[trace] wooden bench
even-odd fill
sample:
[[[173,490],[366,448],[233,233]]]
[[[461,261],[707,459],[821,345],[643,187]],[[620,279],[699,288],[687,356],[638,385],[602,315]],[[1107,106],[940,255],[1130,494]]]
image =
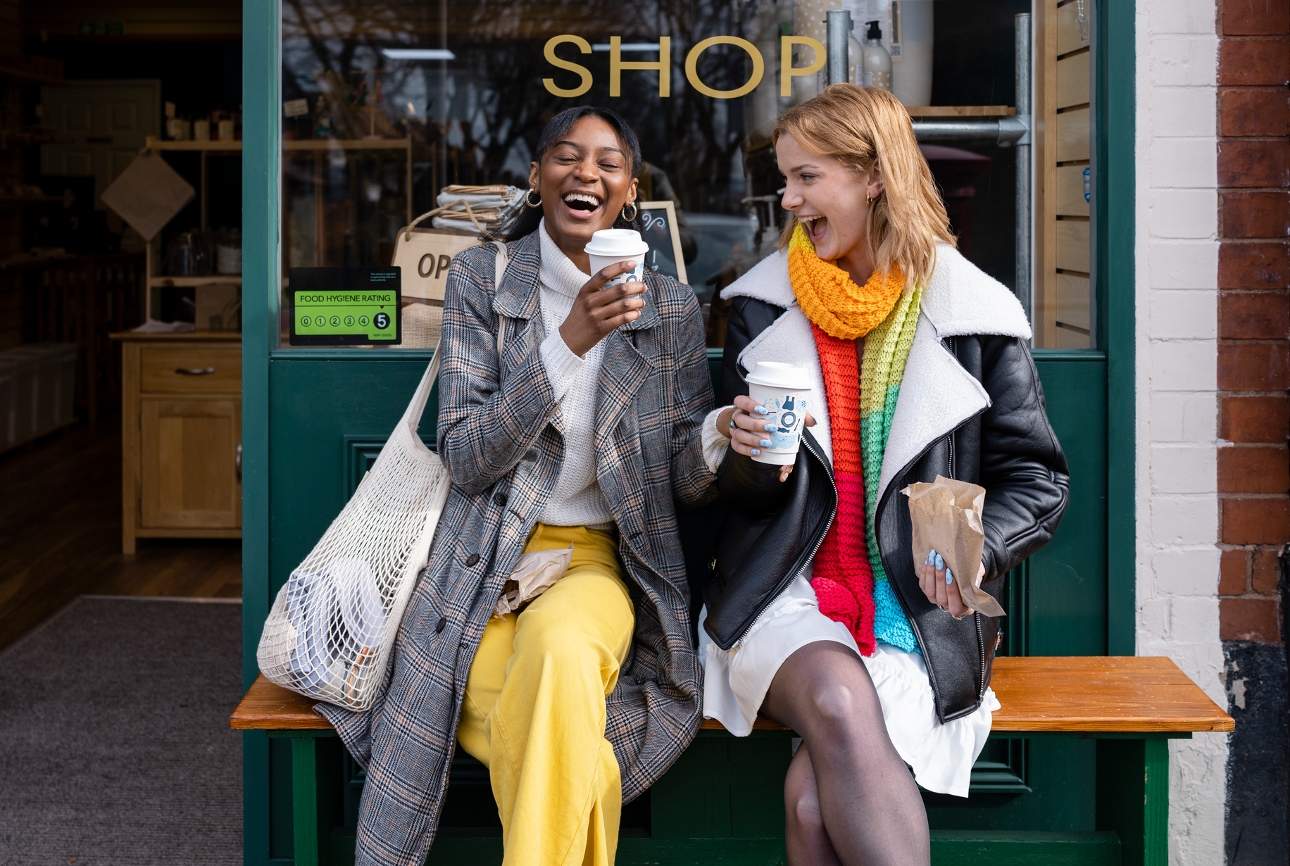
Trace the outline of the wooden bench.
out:
[[[992,685],[1003,708],[993,716],[992,739],[1068,737],[1096,740],[1096,827],[1091,832],[999,831],[933,831],[933,864],[988,863],[1112,864],[1163,866],[1168,862],[1169,739],[1190,738],[1193,732],[1231,732],[1234,721],[1166,657],[999,657],[995,662]],[[716,722],[705,721],[698,740],[651,790],[651,835],[620,838],[619,866],[728,863],[783,864],[782,778],[790,755],[784,740],[792,733],[763,720],[746,740],[731,739]],[[319,739],[336,736],[327,721],[312,712],[310,701],[258,677],[231,717],[232,728],[291,740],[295,866],[347,862],[353,853],[333,848],[326,789],[322,784]],[[429,864],[501,862],[500,837],[438,837]]]

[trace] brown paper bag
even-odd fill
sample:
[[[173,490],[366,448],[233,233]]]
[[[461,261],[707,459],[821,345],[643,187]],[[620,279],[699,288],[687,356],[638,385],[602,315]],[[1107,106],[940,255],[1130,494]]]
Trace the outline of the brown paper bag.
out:
[[[938,475],[934,483],[921,482],[910,485],[901,491],[908,497],[913,539],[912,548],[915,563],[923,564],[932,548],[938,552],[951,570],[964,603],[973,609],[989,616],[999,617],[1006,615],[998,601],[975,585],[984,545],[984,534],[981,519],[985,489],[972,483],[946,478]]]
[[[570,566],[573,549],[572,544],[568,548],[527,553],[522,555],[512,573],[504,584],[503,591],[496,604],[494,612],[498,617],[518,610],[548,589],[566,574]]]

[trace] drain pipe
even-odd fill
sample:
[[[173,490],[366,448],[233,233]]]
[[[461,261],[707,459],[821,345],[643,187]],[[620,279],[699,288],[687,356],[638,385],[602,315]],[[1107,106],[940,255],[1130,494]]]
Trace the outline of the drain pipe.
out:
[[[1033,289],[1033,195],[1031,79],[1032,59],[1031,13],[1020,13],[1015,16],[1015,47],[1016,117],[1009,120],[1018,121],[1025,131],[1016,141],[1016,277],[1015,292],[1021,302],[1027,318],[1032,321]]]
[[[849,37],[854,25],[849,10],[829,10],[826,17],[827,35],[827,46],[826,83],[830,85],[848,81],[849,56]]]

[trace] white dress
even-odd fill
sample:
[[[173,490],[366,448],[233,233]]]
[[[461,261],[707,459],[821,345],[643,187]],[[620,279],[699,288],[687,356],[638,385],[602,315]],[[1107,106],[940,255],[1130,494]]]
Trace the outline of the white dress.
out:
[[[717,720],[734,736],[748,736],[778,667],[796,650],[815,641],[835,641],[861,654],[847,627],[821,614],[807,568],[767,609],[741,639],[727,652],[713,643],[701,625],[706,618],[706,606],[699,617],[699,658],[704,667],[703,717]],[[881,705],[888,733],[900,757],[912,768],[917,784],[931,792],[967,797],[972,766],[983,748],[991,728],[992,713],[1001,707],[992,689],[987,688],[981,706],[973,713],[942,725],[937,718],[932,690],[922,655],[879,642],[875,655],[862,659],[874,683]],[[705,454],[710,462],[724,451],[727,440],[714,434],[717,410],[706,421],[704,431]]]

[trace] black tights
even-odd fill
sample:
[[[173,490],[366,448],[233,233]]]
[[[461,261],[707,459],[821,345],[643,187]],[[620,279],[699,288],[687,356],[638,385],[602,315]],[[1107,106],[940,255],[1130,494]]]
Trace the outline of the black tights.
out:
[[[784,662],[774,678],[762,707],[763,714],[797,732],[803,741],[791,763],[785,785],[787,858],[789,866],[925,866],[930,863],[930,841],[926,814],[917,786],[888,736],[876,690],[861,659],[851,650],[833,641],[819,641],[798,649]]]

